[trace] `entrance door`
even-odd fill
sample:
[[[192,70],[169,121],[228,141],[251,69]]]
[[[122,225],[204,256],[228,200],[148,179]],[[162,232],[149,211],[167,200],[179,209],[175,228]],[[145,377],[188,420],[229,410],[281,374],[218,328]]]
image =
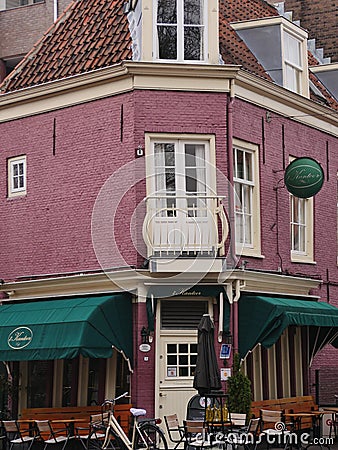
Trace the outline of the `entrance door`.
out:
[[[198,392],[192,386],[197,354],[197,333],[191,333],[178,336],[175,332],[174,334],[161,335],[158,371],[158,414],[163,419],[165,415],[169,415],[175,413],[178,415],[180,423],[186,418],[186,407],[189,399]]]
[[[152,164],[150,184],[152,193],[148,199],[148,231],[151,236],[152,247],[151,251],[156,254],[167,253],[177,253],[202,252],[214,254],[217,250],[218,235],[217,224],[215,217],[215,209],[217,200],[213,188],[215,177],[210,174],[210,146],[208,141],[180,140],[169,140],[157,140],[152,143]]]

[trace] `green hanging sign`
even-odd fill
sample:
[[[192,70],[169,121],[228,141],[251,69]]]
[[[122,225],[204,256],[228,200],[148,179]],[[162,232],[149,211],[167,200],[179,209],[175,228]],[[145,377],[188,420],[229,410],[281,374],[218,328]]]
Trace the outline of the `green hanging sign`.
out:
[[[300,157],[291,162],[285,171],[284,178],[285,185],[288,191],[296,197],[305,198],[310,198],[319,192],[323,185],[324,179],[324,173],[320,164],[314,159],[306,157]]]

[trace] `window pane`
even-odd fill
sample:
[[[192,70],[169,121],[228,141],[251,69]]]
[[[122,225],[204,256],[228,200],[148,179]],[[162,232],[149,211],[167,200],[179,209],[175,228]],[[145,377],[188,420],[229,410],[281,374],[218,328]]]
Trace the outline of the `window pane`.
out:
[[[236,167],[235,174],[236,178],[240,178],[243,179],[244,177],[244,152],[240,150],[237,149],[236,152],[237,157],[236,160]]]
[[[190,344],[190,352],[193,353],[197,353],[197,344]]]
[[[203,27],[189,27],[184,27],[184,60],[200,60],[204,59],[203,38]]]
[[[176,353],[177,349],[176,344],[167,344],[167,353]]]
[[[173,169],[166,169],[166,190],[169,191],[175,191],[175,170]]]
[[[245,155],[245,179],[249,181],[253,181],[252,164],[252,154],[248,152],[246,152]]]
[[[300,41],[289,34],[285,32],[284,35],[284,48],[285,60],[290,62],[298,66],[301,66],[301,48]]]
[[[187,193],[196,193],[197,191],[197,178],[196,169],[187,169],[186,172],[186,189]]]
[[[176,365],[177,363],[177,359],[176,355],[168,355],[167,358],[167,364],[170,365]]]
[[[175,1],[171,0],[158,0],[157,17],[157,22],[159,23],[163,23],[170,24],[168,23],[176,24],[177,22],[177,17],[176,0]]]
[[[184,23],[187,24],[202,24],[203,22],[203,0],[185,0],[184,5]]]
[[[198,167],[202,165],[204,166],[205,165],[204,160],[205,162],[205,149],[204,145],[186,144],[185,147],[185,163],[186,167]]]
[[[179,352],[182,353],[188,353],[188,344],[179,344]]]
[[[182,365],[188,365],[188,355],[180,355],[179,358],[179,364]]]
[[[189,373],[188,368],[189,367],[180,367],[179,370],[179,376],[188,376]]]
[[[177,26],[157,26],[158,31],[159,51],[159,59],[177,59]]]

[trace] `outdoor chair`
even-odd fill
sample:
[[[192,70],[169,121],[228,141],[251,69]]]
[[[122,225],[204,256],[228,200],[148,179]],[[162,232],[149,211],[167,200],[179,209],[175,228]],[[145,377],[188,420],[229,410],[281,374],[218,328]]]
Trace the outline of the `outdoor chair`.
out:
[[[167,431],[168,436],[170,441],[175,444],[174,449],[174,450],[178,448],[181,444],[185,442],[185,437],[184,426],[180,426],[177,414],[171,414],[173,415],[164,416],[165,423]]]
[[[336,412],[332,414],[332,418],[330,422],[330,426],[329,435],[330,439],[332,436],[334,439],[337,438],[338,432],[338,412]]]
[[[210,440],[210,436],[207,432],[204,421],[184,420],[183,423],[184,427],[185,445],[185,449],[190,448],[188,447],[201,448],[199,449],[212,447],[216,444]]]
[[[262,435],[266,437],[267,446],[269,449],[270,444],[281,447],[285,449],[290,446],[291,432],[287,429],[287,425],[285,422],[284,410],[278,410],[275,411],[271,410],[265,410],[261,409],[260,412],[260,430]]]
[[[258,435],[260,420],[260,418],[255,418],[250,420],[248,425],[246,427],[240,428],[236,430],[231,432],[228,436],[227,443],[231,445],[233,449],[237,449],[238,446],[244,447],[245,450],[256,450],[258,443]]]
[[[105,437],[105,432],[108,425],[109,419],[109,412],[102,412],[104,413],[96,414],[91,416],[89,426],[85,427],[76,427],[76,437],[81,443],[83,447],[87,450],[101,449],[103,441]]]
[[[68,427],[62,429],[54,430],[51,422],[47,420],[37,420],[35,421],[38,433],[38,438],[44,445],[43,450],[46,450],[48,446],[54,446],[58,447],[62,450],[64,450],[69,440],[75,438],[75,436],[71,435]]]
[[[246,426],[246,421],[247,417],[245,413],[230,413],[231,429],[234,431],[246,431],[247,427]]]
[[[9,450],[11,450],[14,446],[18,447],[18,446],[22,447],[26,450],[30,450],[34,442],[35,438],[34,436],[30,435],[31,430],[20,430],[19,424],[14,420],[7,421],[2,421],[7,441],[9,446]]]

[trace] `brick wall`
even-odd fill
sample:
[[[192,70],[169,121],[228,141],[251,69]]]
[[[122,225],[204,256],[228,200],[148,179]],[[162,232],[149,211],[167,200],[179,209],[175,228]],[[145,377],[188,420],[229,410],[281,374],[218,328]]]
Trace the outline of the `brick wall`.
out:
[[[310,39],[316,38],[316,48],[324,48],[324,57],[331,57],[331,62],[338,62],[338,19],[336,3],[329,0],[285,0],[285,11],[293,11],[293,20],[300,20],[300,25],[304,28],[308,30]]]

